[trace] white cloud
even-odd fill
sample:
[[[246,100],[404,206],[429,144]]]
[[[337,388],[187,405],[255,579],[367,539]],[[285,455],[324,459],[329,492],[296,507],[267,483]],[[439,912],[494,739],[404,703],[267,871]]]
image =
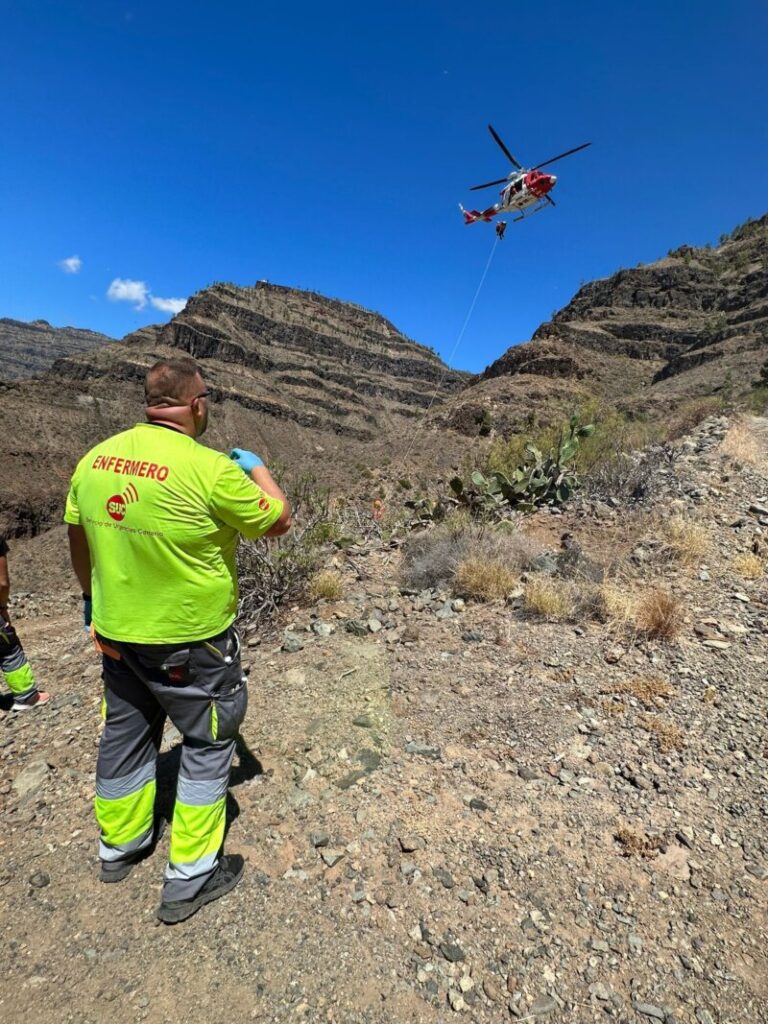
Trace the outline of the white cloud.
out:
[[[188,299],[182,298],[164,298],[152,296],[150,300],[153,307],[167,313],[178,314],[185,306]]]
[[[106,294],[111,301],[123,301],[135,303],[135,310],[141,310],[146,306],[149,293],[149,289],[145,282],[128,279],[115,278],[110,284]]]
[[[145,282],[130,279],[114,278],[106,292],[108,299],[116,302],[123,301],[132,303],[137,311],[144,310],[149,303],[153,308],[165,313],[174,315],[180,312],[186,306],[187,298],[159,297],[152,295],[150,287]]]
[[[79,256],[75,255],[58,261],[58,266],[64,273],[73,274],[79,273],[82,267],[82,261]]]

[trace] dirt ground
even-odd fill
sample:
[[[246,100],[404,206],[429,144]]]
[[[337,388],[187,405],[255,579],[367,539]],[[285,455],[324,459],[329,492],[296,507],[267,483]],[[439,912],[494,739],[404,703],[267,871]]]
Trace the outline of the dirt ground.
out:
[[[454,604],[450,593],[401,593],[398,549],[376,541],[350,564],[336,557],[346,582],[343,602],[289,609],[277,633],[251,640],[246,652],[251,699],[231,788],[227,848],[248,858],[238,889],[177,927],[161,926],[155,918],[168,839],[119,886],[99,883],[92,795],[100,720],[100,668],[83,630],[60,529],[12,549],[16,624],[40,681],[54,695],[49,707],[25,716],[0,711],[0,898],[2,902],[0,1017],[9,1024],[41,1018],[51,1023],[325,1021],[337,1024],[435,1024],[453,1019],[489,1022],[538,1019],[573,1024],[596,1021],[737,1024],[768,1022],[768,687],[767,578],[738,575],[734,561],[768,536],[765,424],[752,422],[735,455],[728,422],[716,419],[683,443],[669,487],[651,510],[578,505],[559,517],[542,512],[531,528],[553,544],[568,530],[596,562],[621,549],[629,589],[663,585],[685,608],[681,631],[674,640],[651,639],[595,620],[546,622],[527,615],[521,601]],[[671,511],[707,528],[709,549],[688,565],[662,557],[654,530]],[[169,725],[158,769],[160,810],[170,813],[180,738]],[[284,651],[282,628],[303,638],[300,651]],[[320,621],[333,627],[329,636],[312,631]]]

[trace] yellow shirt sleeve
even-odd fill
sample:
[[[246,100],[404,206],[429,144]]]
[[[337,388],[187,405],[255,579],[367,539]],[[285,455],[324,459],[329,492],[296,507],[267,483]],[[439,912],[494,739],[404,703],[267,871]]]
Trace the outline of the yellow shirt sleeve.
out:
[[[215,481],[210,498],[210,508],[214,515],[248,539],[256,539],[264,535],[279,518],[283,510],[283,502],[268,495],[259,487],[235,464],[226,459]]]
[[[77,496],[77,489],[80,465],[79,463],[70,481],[70,485],[66,500],[64,517],[64,522],[73,525],[80,525],[81,522],[79,506]]]

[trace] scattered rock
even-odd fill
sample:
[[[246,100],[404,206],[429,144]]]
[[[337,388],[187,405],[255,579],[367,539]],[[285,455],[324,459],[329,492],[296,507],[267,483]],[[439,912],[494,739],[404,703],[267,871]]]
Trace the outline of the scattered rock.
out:
[[[440,944],[440,952],[446,960],[452,963],[463,961],[466,959],[466,955],[460,944],[451,941],[447,941]]]
[[[281,650],[287,653],[297,653],[304,648],[304,643],[302,639],[298,634],[291,632],[285,632]]]
[[[408,853],[423,849],[426,845],[425,840],[421,837],[413,835],[404,835],[397,838],[402,851]]]
[[[558,1009],[558,1004],[554,997],[548,995],[544,995],[537,998],[531,1006],[530,1011],[533,1016],[544,1016],[554,1012]]]
[[[440,759],[441,755],[440,748],[416,741],[408,741],[405,747],[406,753],[412,754],[435,760]]]
[[[631,1007],[638,1013],[653,1019],[664,1021],[666,1015],[666,1011],[659,1007],[653,1004],[642,1002],[633,1002]]]
[[[469,806],[473,811],[482,812],[491,810],[490,805],[483,799],[479,797],[473,797],[469,802]]]
[[[37,794],[50,773],[50,768],[47,762],[43,760],[38,760],[30,763],[13,780],[12,787],[20,801],[25,801]]]
[[[337,849],[325,848],[321,848],[320,855],[326,866],[330,868],[339,863],[345,855],[345,851]]]

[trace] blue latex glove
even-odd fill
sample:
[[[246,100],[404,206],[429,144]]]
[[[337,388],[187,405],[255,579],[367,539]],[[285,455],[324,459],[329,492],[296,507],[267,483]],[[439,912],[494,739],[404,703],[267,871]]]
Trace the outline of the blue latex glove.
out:
[[[234,448],[231,452],[229,457],[241,468],[246,475],[250,475],[251,471],[256,467],[263,466],[264,464],[260,457],[251,451],[245,450],[238,448]]]
[[[87,633],[90,630],[92,618],[92,598],[83,595],[83,610],[84,628]]]

